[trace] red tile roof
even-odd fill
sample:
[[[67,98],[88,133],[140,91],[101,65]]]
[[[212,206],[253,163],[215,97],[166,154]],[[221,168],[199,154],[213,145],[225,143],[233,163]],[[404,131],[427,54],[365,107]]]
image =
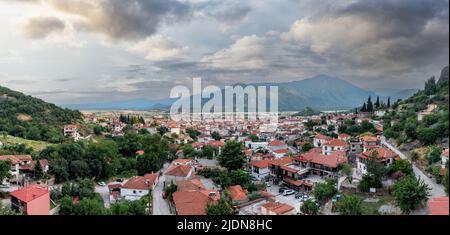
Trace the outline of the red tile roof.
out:
[[[19,189],[10,193],[11,196],[16,198],[21,201],[27,203],[37,198],[49,193],[49,192],[48,188],[43,186],[37,185],[32,185],[27,187]]]
[[[1,155],[0,157],[0,161],[5,161],[7,160],[11,161],[12,164],[19,164],[25,161],[32,161],[32,157],[29,155]]]
[[[337,147],[347,146],[347,142],[339,139],[333,139],[328,141],[323,145]]]
[[[224,145],[224,142],[218,141],[212,140],[214,141],[209,141],[207,144],[207,145],[215,147],[224,147],[225,143]]]
[[[166,171],[165,175],[178,176],[185,177],[189,175],[189,174],[193,169],[191,166],[187,165],[174,165]]]
[[[449,215],[449,197],[434,197],[436,198],[431,198],[428,202],[428,207],[429,215]]]
[[[289,150],[287,149],[280,149],[273,151],[274,153],[279,154],[285,154],[289,152]]]
[[[296,157],[295,159],[301,162],[311,162],[316,164],[320,164],[328,167],[335,168],[341,164],[346,163],[348,160],[345,152],[337,151],[329,155],[324,155],[320,153],[318,153],[314,151],[310,151],[310,152],[304,154]]]
[[[205,186],[203,184],[200,179],[196,178],[194,179],[177,181],[177,185],[178,191],[182,191],[197,190],[206,190]]]
[[[270,161],[268,160],[261,160],[259,161],[254,161],[250,163],[253,166],[257,168],[268,168],[269,164]]]
[[[209,203],[213,203],[220,199],[220,193],[216,190],[190,190],[188,191],[178,191],[173,194],[173,198],[176,208],[178,215],[205,215],[206,208]],[[214,193],[214,196],[209,196],[210,193]]]
[[[398,156],[396,153],[386,148],[376,148],[378,149],[373,149],[362,153],[357,155],[360,158],[366,159],[372,157],[373,152],[377,152],[378,157],[379,159],[383,159],[385,160],[391,158],[397,158]]]
[[[137,176],[133,177],[126,182],[122,187],[122,188],[131,189],[136,189],[147,190],[154,184],[158,177],[158,175],[156,174],[147,174],[144,176]]]
[[[269,202],[264,204],[261,206],[265,208],[268,210],[273,212],[278,215],[286,214],[287,213],[295,209],[291,206],[287,204],[274,202]]]
[[[291,157],[286,157],[284,158],[269,160],[269,166],[272,165],[277,166],[281,166],[286,165],[290,163],[292,163],[292,161],[293,161]]]
[[[245,191],[244,191],[240,185],[236,185],[228,187],[228,191],[230,192],[230,196],[233,202],[234,201],[244,201],[248,200],[248,198]]]
[[[313,138],[327,140],[331,140],[332,138],[331,137],[318,133],[320,134],[318,134]]]
[[[275,141],[270,142],[268,146],[274,147],[277,146],[282,146],[287,145],[283,142],[278,140],[273,140]]]

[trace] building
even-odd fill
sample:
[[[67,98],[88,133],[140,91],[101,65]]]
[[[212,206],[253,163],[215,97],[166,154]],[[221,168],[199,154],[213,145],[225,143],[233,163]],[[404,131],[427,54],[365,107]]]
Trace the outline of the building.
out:
[[[351,138],[349,141],[349,153],[354,154],[360,153],[363,152],[363,144],[360,139],[356,138]]]
[[[379,143],[380,143],[379,139],[377,137],[373,136],[364,136],[360,138],[363,145],[363,152],[366,152],[372,149],[376,149],[380,147]]]
[[[80,134],[78,132],[78,125],[72,124],[68,125],[65,125],[64,128],[64,136],[67,137],[74,139],[75,141],[79,140],[80,136]]]
[[[268,145],[269,150],[273,152],[279,150],[283,149],[287,149],[288,148],[287,144],[283,142],[278,140],[273,140],[275,141],[271,141]]]
[[[435,197],[428,200],[428,214],[431,215],[449,215],[449,197]]]
[[[228,187],[228,191],[230,192],[230,197],[233,204],[241,204],[246,202],[250,200],[249,199],[247,196],[247,193],[245,189],[244,191],[240,185],[235,185],[233,186]]]
[[[313,143],[314,147],[321,147],[323,144],[332,139],[331,137],[321,134],[317,134],[313,139]]]
[[[177,181],[178,191],[173,194],[173,199],[176,209],[176,215],[205,215],[207,205],[211,203],[216,203],[220,198],[220,193],[215,189],[207,189],[199,179],[193,179],[189,180],[185,180]]]
[[[50,215],[50,192],[47,187],[42,186],[38,185],[32,185],[27,187],[14,191],[10,193],[11,199],[11,208],[26,215]]]
[[[144,176],[137,176],[133,177],[130,179],[120,187],[120,195],[122,199],[134,201],[132,200],[138,200],[142,197],[148,195],[152,189],[153,190],[156,185],[158,181],[158,174],[147,174]]]
[[[261,206],[261,214],[264,215],[293,215],[295,214],[295,210],[294,207],[284,203],[274,202],[268,202],[262,205]]]
[[[194,167],[193,167],[189,165],[172,165],[165,173],[165,182],[168,183],[172,183],[176,184],[177,181],[186,180],[187,180],[191,179],[194,175]]]
[[[260,180],[266,179],[268,178],[270,173],[269,164],[270,161],[266,159],[265,160],[255,161],[254,161],[250,163],[251,169],[251,175],[256,178]]]
[[[11,177],[15,182],[19,182],[20,171],[21,167],[31,165],[33,160],[31,156],[29,155],[0,155],[0,161],[10,161],[11,163],[11,168],[10,172],[9,172],[12,177]],[[2,182],[0,182],[0,183],[4,183]]]
[[[322,147],[322,154],[325,155],[329,155],[336,151],[347,151],[348,149],[348,145],[346,141],[338,139],[331,139],[323,144]]]
[[[394,152],[388,149],[383,147],[384,148],[371,149],[373,150],[366,151],[357,155],[356,161],[357,167],[357,171],[362,174],[367,174],[367,169],[366,164],[367,160],[375,156],[379,162],[383,164],[387,167],[393,164],[394,162],[395,161],[400,159],[400,157]]]
[[[276,158],[282,158],[288,155],[289,154],[289,150],[287,148],[285,149],[278,149],[273,151],[272,153],[275,157]]]

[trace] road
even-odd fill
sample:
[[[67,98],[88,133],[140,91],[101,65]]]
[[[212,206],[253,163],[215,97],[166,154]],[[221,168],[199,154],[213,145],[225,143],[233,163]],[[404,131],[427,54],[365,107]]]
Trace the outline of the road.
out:
[[[110,197],[109,190],[108,186],[102,186],[96,185],[95,188],[95,192],[99,193],[102,196],[104,203],[105,208],[109,208],[110,206]]]
[[[168,204],[168,202],[162,198],[162,194],[164,190],[164,185],[165,177],[163,173],[159,178],[158,182],[155,188],[152,192],[153,196],[153,215],[171,215],[170,210]],[[167,166],[163,166],[165,167],[160,171],[164,173],[167,168]]]
[[[430,178],[426,175],[418,168],[413,164],[412,163],[413,169],[413,170],[416,176],[421,179],[430,187],[430,191],[431,197],[437,197],[446,196],[446,194],[443,185],[438,184],[436,183]],[[381,144],[385,146],[400,156],[400,158],[404,159],[409,160],[402,152],[387,142],[385,137],[383,135],[381,138]]]

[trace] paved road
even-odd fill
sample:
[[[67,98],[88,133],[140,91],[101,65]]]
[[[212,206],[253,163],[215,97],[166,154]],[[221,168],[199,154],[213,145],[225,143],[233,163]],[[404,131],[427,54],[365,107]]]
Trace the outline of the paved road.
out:
[[[413,169],[413,170],[416,176],[424,181],[429,186],[431,190],[430,191],[431,197],[435,197],[446,196],[443,185],[438,184],[433,181],[435,180],[433,180],[426,175],[418,168],[413,164],[412,163]],[[387,142],[384,136],[381,139],[382,146],[383,145],[387,147],[400,156],[400,158],[409,160],[408,159],[405,154],[404,154],[399,150]]]
[[[105,207],[108,208],[110,207],[110,196],[108,186],[102,186],[96,185],[95,188],[95,192],[99,193],[102,197],[104,202]]]
[[[165,177],[163,173],[159,178],[158,182],[154,190],[152,191],[153,195],[153,215],[171,215],[167,201],[162,198],[162,194],[164,189],[164,185]],[[164,172],[167,168],[167,166],[166,166],[160,171]]]

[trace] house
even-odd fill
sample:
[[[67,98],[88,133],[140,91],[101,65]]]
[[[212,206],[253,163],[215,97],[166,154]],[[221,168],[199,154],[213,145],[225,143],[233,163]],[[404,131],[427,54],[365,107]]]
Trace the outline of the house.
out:
[[[177,215],[205,215],[207,205],[211,203],[216,203],[220,198],[220,193],[215,189],[207,189],[199,179],[192,179],[190,180],[181,180],[176,182],[178,189],[173,195],[173,199],[175,206]]]
[[[261,206],[261,214],[264,215],[294,215],[295,213],[295,211],[294,207],[284,203],[274,202],[267,202]]]
[[[79,140],[80,136],[80,134],[78,132],[78,125],[72,124],[68,125],[65,125],[64,128],[64,136],[67,137],[74,139],[75,141]]]
[[[0,161],[10,161],[11,163],[11,167],[10,174],[16,183],[17,182],[19,181],[20,171],[21,167],[24,166],[31,164],[32,160],[32,157],[29,155],[0,155]]]
[[[418,121],[422,121],[425,116],[428,115],[432,114],[434,112],[438,109],[438,106],[435,104],[428,104],[427,107],[427,109],[423,111],[418,113]]]
[[[275,157],[276,158],[282,158],[288,155],[289,151],[287,148],[285,149],[279,149],[272,151],[272,153]]]
[[[30,174],[34,173],[37,161],[31,161],[30,163],[26,164],[20,166],[20,171],[24,173],[28,173]],[[39,162],[44,173],[48,172],[49,168],[49,164],[48,160],[44,159],[40,159]]]
[[[274,151],[282,149],[286,149],[288,148],[287,144],[283,142],[278,140],[273,140],[275,141],[271,141],[268,145],[269,150],[273,152]]]
[[[323,144],[332,139],[331,137],[321,134],[317,134],[313,139],[313,143],[314,147],[321,147]]]
[[[360,138],[363,146],[363,152],[364,152],[368,151],[372,149],[376,149],[380,147],[379,144],[380,143],[379,139],[375,136],[364,136]]]
[[[363,144],[359,138],[351,138],[349,141],[349,153],[355,154],[363,152]]]
[[[348,142],[350,140],[351,136],[345,133],[340,134],[338,135],[338,139],[341,140]]]
[[[27,187],[19,189],[10,193],[11,199],[11,208],[26,215],[50,215],[50,192],[48,188],[43,186],[37,185],[32,185]]]
[[[256,151],[262,149],[268,149],[268,147],[269,143],[267,142],[257,142],[249,141],[245,141],[245,147],[254,150],[252,151]]]
[[[220,156],[222,148],[225,146],[225,143],[221,141],[212,140],[207,143],[205,144],[207,145],[218,149],[218,153]]]
[[[428,200],[428,214],[431,215],[449,215],[449,197],[435,197]]]
[[[246,202],[250,200],[249,199],[247,196],[247,193],[245,189],[244,191],[240,185],[235,185],[233,186],[228,187],[228,191],[230,192],[230,197],[233,204],[241,204]]]
[[[441,164],[442,168],[445,168],[446,166],[447,161],[448,163],[449,157],[449,150],[448,148],[444,150],[443,151],[441,155]]]
[[[251,167],[251,175],[256,178],[260,180],[266,179],[269,175],[270,174],[269,163],[271,161],[267,160],[261,160],[259,161],[253,161],[250,163]]]
[[[171,182],[176,184],[177,181],[183,180],[187,180],[191,179],[194,175],[194,167],[190,165],[172,165],[165,173],[165,181],[170,183]]]
[[[172,161],[171,165],[174,166],[184,165],[187,166],[193,166],[195,164],[194,160],[190,159],[174,159],[176,160]]]
[[[387,167],[393,164],[394,162],[395,161],[400,159],[400,157],[394,152],[388,149],[383,147],[384,148],[379,148],[366,151],[357,155],[356,161],[357,165],[357,171],[363,174],[367,174],[367,169],[366,164],[367,160],[373,157],[374,156],[376,156],[378,161],[385,165]]]
[[[133,177],[130,179],[120,187],[120,195],[122,199],[134,201],[132,200],[138,200],[142,197],[148,195],[150,192],[150,190],[153,190],[157,183],[158,179],[158,174],[147,174],[144,176],[137,176]]]
[[[338,139],[332,139],[322,144],[322,154],[325,155],[329,155],[336,151],[347,151],[348,147],[348,145],[346,141]]]

